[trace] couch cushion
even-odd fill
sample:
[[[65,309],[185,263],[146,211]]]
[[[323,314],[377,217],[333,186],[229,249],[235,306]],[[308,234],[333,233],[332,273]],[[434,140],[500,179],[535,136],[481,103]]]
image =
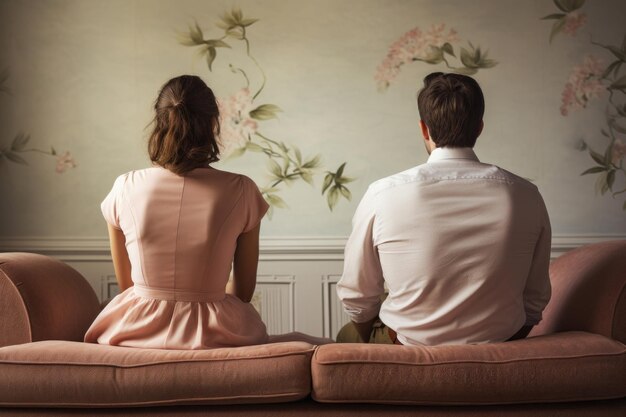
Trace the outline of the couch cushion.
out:
[[[43,341],[0,348],[0,406],[14,406],[95,407],[184,404],[272,403],[298,400],[310,395],[310,361],[315,347],[305,342],[288,342],[245,347],[190,351],[143,349],[61,341]]]
[[[580,332],[570,332],[509,342],[480,345],[441,346],[435,347],[355,344],[339,344],[319,346],[312,359],[313,399],[322,402],[358,402],[416,404],[445,404],[449,405],[551,402],[617,398],[626,397],[626,346],[603,336]]]

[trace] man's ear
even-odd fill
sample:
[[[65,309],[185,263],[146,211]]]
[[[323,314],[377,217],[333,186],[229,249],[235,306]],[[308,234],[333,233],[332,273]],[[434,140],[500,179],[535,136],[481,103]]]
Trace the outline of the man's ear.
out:
[[[421,131],[424,139],[425,141],[429,141],[430,137],[428,128],[423,120],[420,120],[419,122]]]

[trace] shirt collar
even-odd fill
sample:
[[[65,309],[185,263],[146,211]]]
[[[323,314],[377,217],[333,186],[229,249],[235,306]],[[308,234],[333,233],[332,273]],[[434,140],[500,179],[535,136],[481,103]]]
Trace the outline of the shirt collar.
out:
[[[427,161],[428,163],[432,162],[443,161],[441,160],[460,159],[469,160],[479,162],[479,160],[472,148],[466,147],[458,148],[454,148],[445,147],[441,148],[435,148],[431,153]]]

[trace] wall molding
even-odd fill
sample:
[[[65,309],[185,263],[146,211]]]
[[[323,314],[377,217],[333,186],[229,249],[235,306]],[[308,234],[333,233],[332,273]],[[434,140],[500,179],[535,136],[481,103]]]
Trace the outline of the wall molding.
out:
[[[108,238],[103,237],[60,237],[56,238],[46,237],[0,237],[0,252],[34,252],[57,258],[66,262],[111,261]],[[260,261],[308,261],[343,260],[343,253],[347,238],[343,236],[324,236],[320,237],[306,236],[294,237],[261,237],[260,242]],[[552,259],[572,249],[585,245],[611,240],[626,240],[626,234],[565,234],[552,236]]]

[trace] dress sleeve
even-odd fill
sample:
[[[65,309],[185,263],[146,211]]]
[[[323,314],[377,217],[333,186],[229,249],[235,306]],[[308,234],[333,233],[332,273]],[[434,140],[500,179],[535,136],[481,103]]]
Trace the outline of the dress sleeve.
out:
[[[120,205],[123,187],[125,181],[126,175],[122,175],[116,179],[112,188],[101,204],[101,211],[106,222],[115,228],[120,229],[119,217]]]
[[[242,198],[244,203],[245,217],[243,233],[245,233],[255,228],[259,224],[269,207],[268,203],[264,199],[255,183],[250,178],[243,176],[243,194]]]

